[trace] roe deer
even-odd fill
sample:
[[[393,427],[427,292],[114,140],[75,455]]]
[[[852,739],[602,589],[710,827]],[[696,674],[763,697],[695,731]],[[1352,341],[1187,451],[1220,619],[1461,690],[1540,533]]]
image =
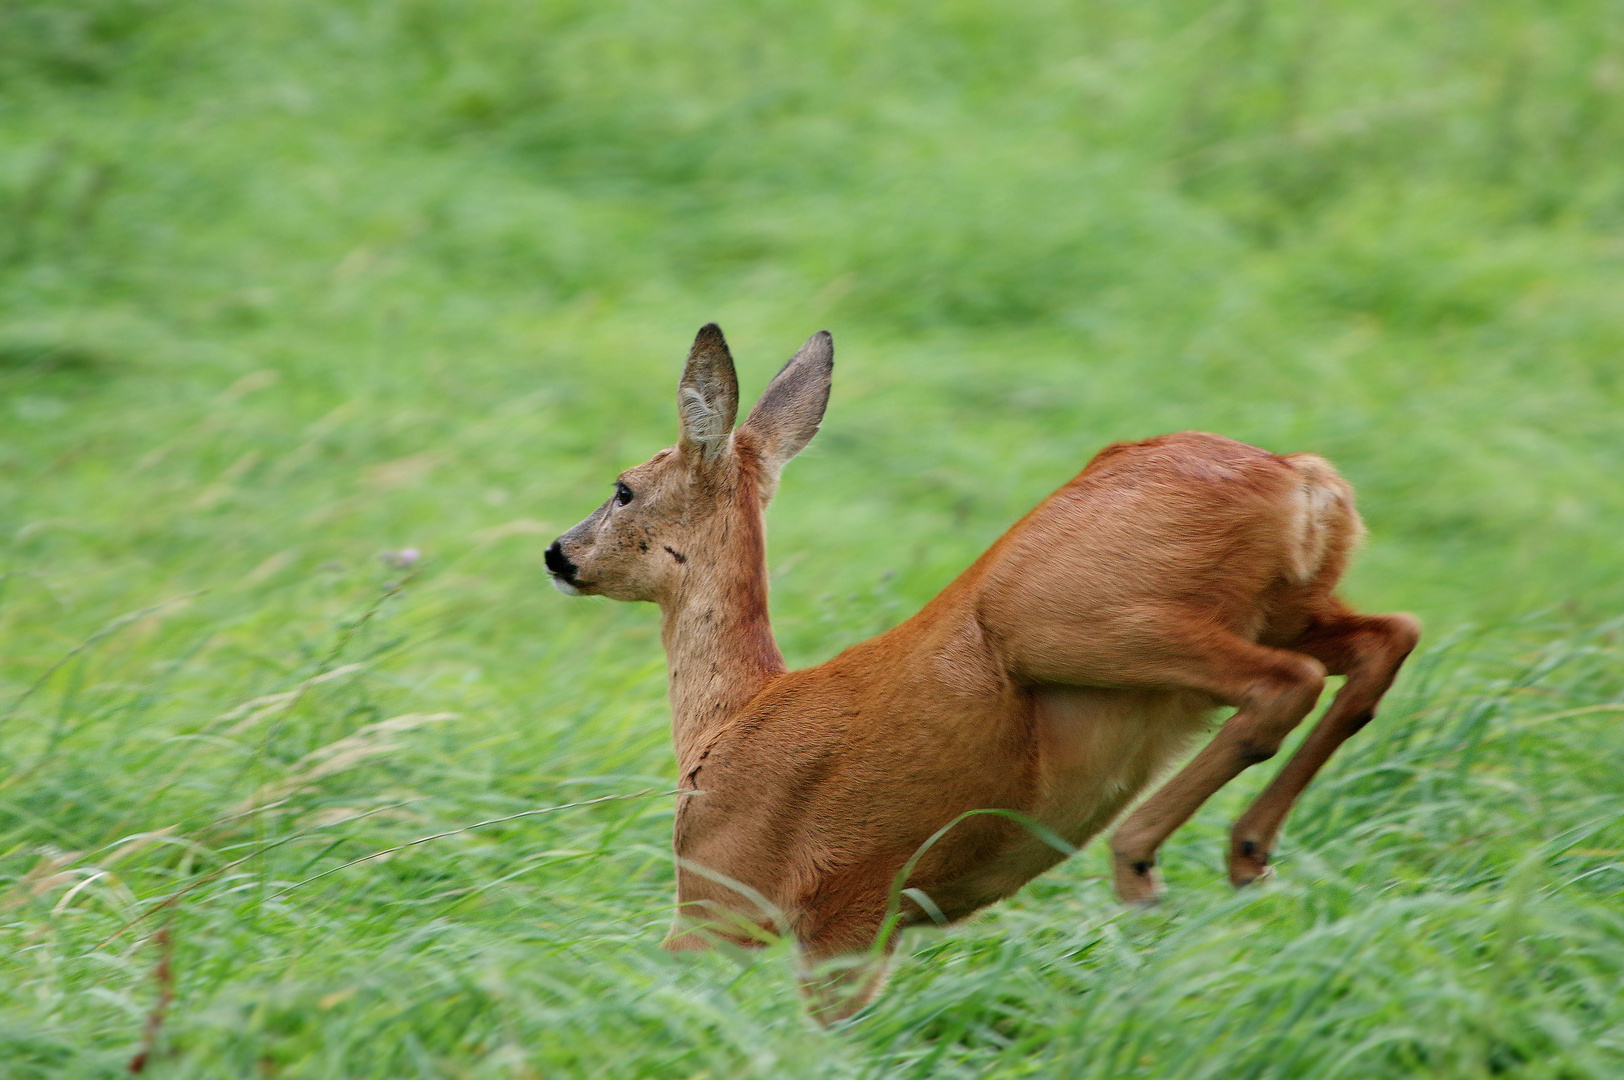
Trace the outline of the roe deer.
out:
[[[1183,749],[1220,705],[1236,708],[1207,745],[1118,825],[1110,841],[1117,893],[1128,904],[1154,901],[1156,849],[1214,792],[1249,766],[1270,758],[1318,700],[1327,674],[1347,676],[1322,720],[1230,832],[1229,879],[1238,887],[1259,878],[1289,807],[1338,746],[1366,723],[1420,634],[1413,616],[1355,614],[1333,592],[1362,529],[1349,487],[1325,460],[1306,454],[1281,456],[1217,435],[1189,432],[1109,446],[1026,516],[914,617],[812,669],[788,671],[769,628],[763,514],[783,466],[816,434],[828,399],[834,355],[829,333],[814,334],[772,381],[745,422],[734,428],[738,394],[733,361],[716,325],[699,330],[679,384],[680,441],[618,477],[611,498],[547,549],[546,565],[560,591],[660,605],[682,799],[675,819],[678,915],[667,948],[701,948],[718,939],[749,945],[780,921],[812,961],[861,953],[873,946],[887,917],[893,879],[928,838],[967,810],[1015,810],[1078,847],[1103,828]],[[902,922],[953,921],[1009,894],[1065,856],[1034,830],[1002,816],[967,817],[927,850],[910,872]],[[844,998],[809,990],[820,1020],[849,1016],[873,996],[880,974],[843,975]]]

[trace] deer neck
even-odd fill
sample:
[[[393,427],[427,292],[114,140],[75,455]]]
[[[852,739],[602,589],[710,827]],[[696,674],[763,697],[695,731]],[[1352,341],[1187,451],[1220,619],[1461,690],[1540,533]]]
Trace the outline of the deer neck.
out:
[[[679,761],[684,762],[768,683],[788,670],[771,632],[768,612],[764,525],[753,491],[738,513],[724,515],[704,553],[690,553],[682,582],[662,605],[662,639],[668,662],[668,686],[673,715],[673,734]]]

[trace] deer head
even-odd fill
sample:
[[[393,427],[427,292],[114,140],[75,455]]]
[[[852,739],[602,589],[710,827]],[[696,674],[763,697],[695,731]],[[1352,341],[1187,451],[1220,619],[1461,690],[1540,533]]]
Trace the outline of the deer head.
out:
[[[829,396],[833,359],[832,337],[825,330],[810,337],[771,382],[742,426],[734,427],[739,393],[733,362],[720,328],[710,323],[698,332],[678,386],[679,441],[618,476],[610,499],[548,547],[544,561],[555,585],[568,595],[600,595],[619,600],[666,603],[683,594],[693,580],[711,578],[730,561],[761,560],[761,513],[775,490],[780,471],[816,434]],[[740,550],[751,543],[757,551]]]

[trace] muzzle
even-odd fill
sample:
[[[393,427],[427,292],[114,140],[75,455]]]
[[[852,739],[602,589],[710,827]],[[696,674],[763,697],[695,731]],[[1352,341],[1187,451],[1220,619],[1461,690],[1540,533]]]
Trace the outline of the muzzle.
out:
[[[580,590],[576,575],[578,568],[564,553],[560,541],[556,540],[545,550],[545,564],[555,586],[560,592],[571,596],[580,595]]]

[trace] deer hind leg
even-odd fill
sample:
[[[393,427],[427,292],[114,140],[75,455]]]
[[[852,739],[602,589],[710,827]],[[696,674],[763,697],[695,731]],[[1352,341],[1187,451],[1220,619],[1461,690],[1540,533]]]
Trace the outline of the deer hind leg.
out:
[[[1178,644],[1161,652],[1155,666],[1165,666],[1164,682],[1201,690],[1238,709],[1200,752],[1117,827],[1111,839],[1117,894],[1127,904],[1153,903],[1159,890],[1152,872],[1158,847],[1216,791],[1248,767],[1275,755],[1282,741],[1313,707],[1323,688],[1326,670],[1320,661],[1301,653],[1263,646],[1217,628],[1204,628],[1205,632],[1182,635]]]
[[[1288,762],[1232,827],[1228,865],[1230,881],[1238,888],[1264,875],[1275,839],[1295,800],[1338,747],[1373,718],[1377,705],[1393,681],[1398,670],[1419,639],[1419,621],[1408,615],[1361,616],[1349,614],[1315,624],[1293,647],[1323,662],[1330,674],[1348,676],[1329,708]]]

